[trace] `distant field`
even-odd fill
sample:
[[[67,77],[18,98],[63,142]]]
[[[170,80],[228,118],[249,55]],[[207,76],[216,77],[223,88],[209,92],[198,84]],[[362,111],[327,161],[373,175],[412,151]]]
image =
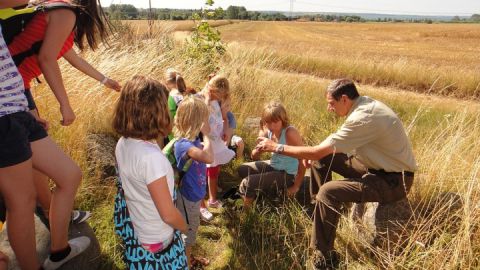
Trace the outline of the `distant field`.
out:
[[[159,21],[154,21],[153,26],[154,29],[163,28],[168,28],[173,30],[171,31],[191,31],[195,24],[193,20],[177,21],[163,21],[157,20]],[[125,20],[121,22],[126,22],[132,26],[134,30],[141,34],[148,32],[148,21],[144,20]],[[228,25],[234,22],[230,20],[216,20],[214,21],[210,21],[210,25],[217,27],[217,26]]]
[[[287,71],[293,71],[326,77],[348,76],[365,83],[380,85],[395,85],[406,89],[423,92],[432,88],[432,92],[454,95],[460,97],[480,97],[480,26],[473,24],[417,24],[395,23],[361,23],[355,24],[345,23],[287,22],[245,22],[219,27],[225,41],[249,48],[254,48],[262,55],[269,54],[278,60],[278,67]]]
[[[350,77],[360,82],[380,86],[393,86],[417,92],[427,92],[464,98],[480,98],[480,42],[480,28],[478,24],[420,24],[398,23],[330,23],[308,22],[259,22],[219,20],[210,23],[221,31],[223,40],[230,45],[231,50],[250,51],[250,62],[254,63],[265,57],[275,63],[275,68],[285,71],[303,73],[327,78]],[[154,31],[166,28],[176,32],[190,31],[194,25],[194,21],[155,21],[153,25]],[[136,34],[145,34],[148,30],[148,21],[124,21],[131,25]],[[179,32],[176,36],[183,40],[185,34]]]

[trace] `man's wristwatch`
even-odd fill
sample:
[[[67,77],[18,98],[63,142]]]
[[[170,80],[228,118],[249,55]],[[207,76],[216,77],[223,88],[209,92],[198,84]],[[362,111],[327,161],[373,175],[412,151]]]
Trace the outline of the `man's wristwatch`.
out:
[[[275,153],[281,154],[282,152],[283,154],[284,149],[284,145],[282,144],[277,144],[275,151]]]

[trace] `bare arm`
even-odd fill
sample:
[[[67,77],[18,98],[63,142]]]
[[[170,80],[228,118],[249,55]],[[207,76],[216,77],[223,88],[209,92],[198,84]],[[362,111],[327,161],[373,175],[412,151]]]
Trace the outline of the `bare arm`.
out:
[[[328,141],[324,141],[318,145],[314,146],[297,146],[285,145],[282,154],[288,156],[294,157],[299,159],[318,160],[334,152],[334,148],[330,145]],[[258,141],[257,147],[266,152],[274,152],[276,149],[278,144],[269,139],[265,137],[260,137],[256,140]]]
[[[227,100],[220,103],[221,107],[221,111],[223,122],[223,130],[224,134],[222,139],[227,143],[233,134],[233,130],[230,130],[230,127],[227,115],[228,111],[230,111],[230,102],[231,101]],[[225,102],[226,106],[224,104]]]
[[[116,91],[120,91],[121,87],[117,82],[107,77],[96,69],[91,65],[84,59],[77,54],[73,48],[63,55],[63,58],[67,60],[71,65],[88,76],[100,82],[101,82],[106,78],[105,85],[106,86]]]
[[[187,232],[187,225],[184,219],[181,214],[175,206],[171,197],[168,186],[166,176],[160,178],[147,185],[147,187],[155,205],[162,220],[170,226],[185,233]]]
[[[191,147],[187,152],[188,156],[189,156],[194,160],[208,164],[213,162],[214,158],[213,148],[212,147],[209,136],[208,135],[204,133],[203,142],[203,149],[202,149],[195,147]]]
[[[70,105],[66,91],[64,86],[60,69],[57,61],[57,57],[65,41],[73,29],[75,22],[75,15],[72,10],[59,9],[48,12],[48,22],[44,40],[38,56],[38,60],[39,66],[46,80],[53,92],[60,105],[60,109],[63,117],[62,124],[66,126],[72,124],[75,118],[75,115]]]
[[[295,177],[294,184],[287,190],[289,195],[294,195],[299,189],[303,182],[306,169],[303,162],[303,159],[298,159],[298,164],[297,173]],[[304,146],[303,141],[300,134],[295,128],[292,127],[287,130],[286,135],[286,139],[287,145],[296,146]]]
[[[28,4],[29,1],[27,0],[2,0],[0,3],[0,8],[7,8],[16,7]]]

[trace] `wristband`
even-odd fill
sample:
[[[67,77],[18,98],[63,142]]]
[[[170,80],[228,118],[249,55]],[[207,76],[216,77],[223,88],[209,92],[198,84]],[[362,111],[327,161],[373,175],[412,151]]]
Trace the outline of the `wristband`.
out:
[[[284,149],[284,145],[282,144],[277,144],[275,151],[275,153],[281,154],[282,152],[283,154]]]
[[[104,78],[99,82],[103,85],[107,84],[105,83],[110,79],[108,77],[104,75]]]

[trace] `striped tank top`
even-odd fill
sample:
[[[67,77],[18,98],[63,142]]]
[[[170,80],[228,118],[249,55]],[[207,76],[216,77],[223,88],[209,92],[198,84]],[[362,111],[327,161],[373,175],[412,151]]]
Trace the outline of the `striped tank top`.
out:
[[[0,27],[0,117],[10,114],[27,110],[27,101],[24,92],[23,81],[11,57],[1,31],[1,25]]]

